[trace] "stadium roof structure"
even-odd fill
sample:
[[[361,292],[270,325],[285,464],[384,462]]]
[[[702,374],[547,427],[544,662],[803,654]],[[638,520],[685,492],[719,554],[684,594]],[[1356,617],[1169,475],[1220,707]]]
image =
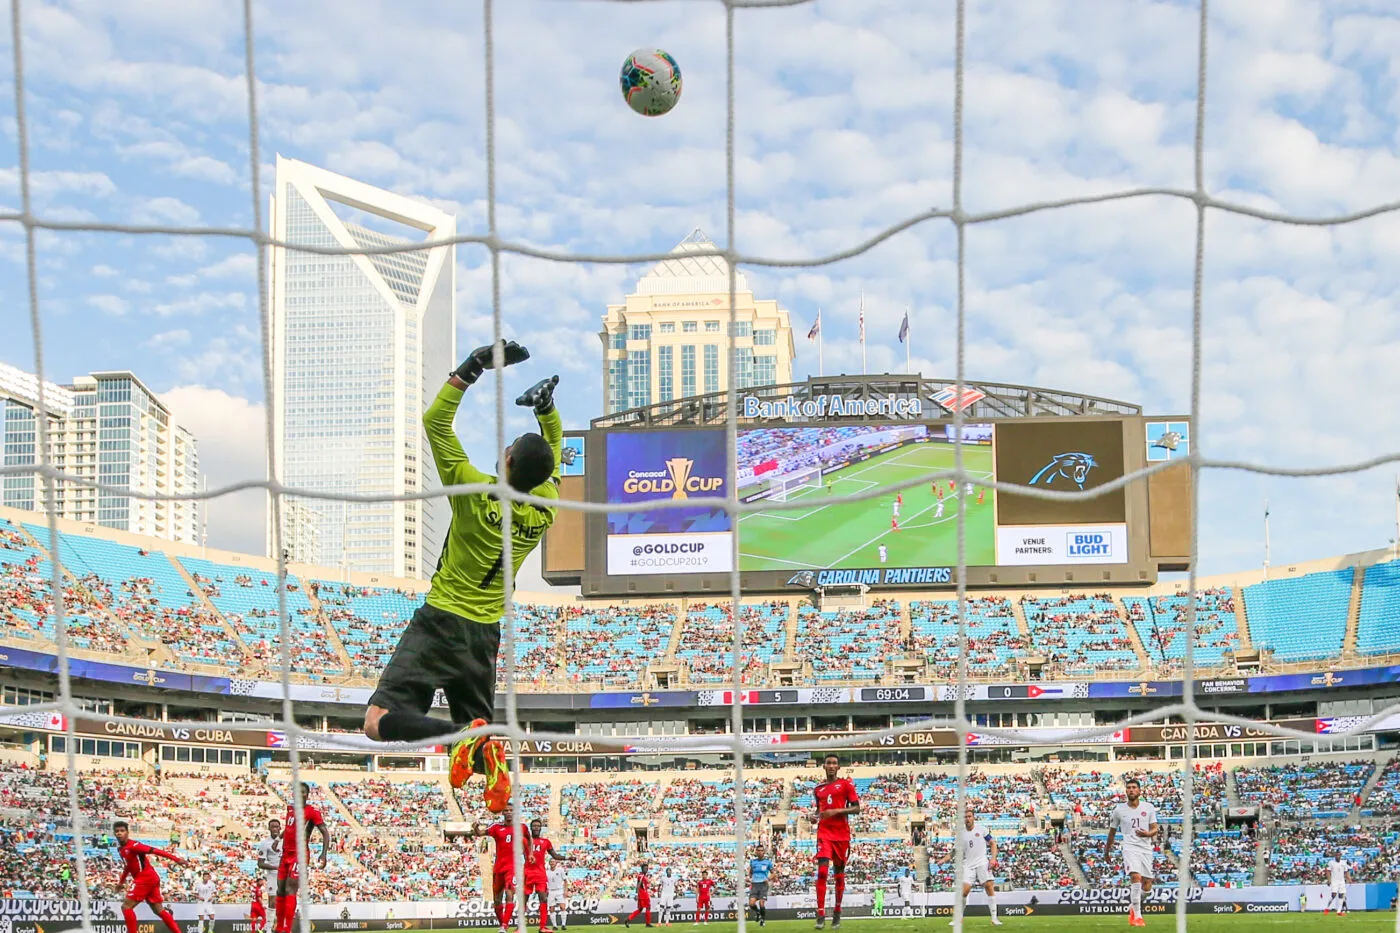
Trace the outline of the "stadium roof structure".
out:
[[[882,402],[909,405],[918,400],[920,415],[902,414],[897,420],[950,420],[957,406],[962,408],[965,421],[1046,417],[1105,417],[1142,415],[1142,405],[1048,388],[986,382],[966,382],[960,395],[955,380],[928,379],[918,375],[878,375],[846,375],[811,377],[804,381],[737,390],[739,423],[755,423],[779,418],[788,423],[856,421],[872,420],[868,410]],[[699,395],[617,412],[592,420],[592,428],[627,428],[653,426],[695,426],[724,424],[728,415],[729,395],[727,391]],[[824,399],[840,395],[846,403],[863,402],[860,413],[833,416],[828,409],[819,415],[803,415],[799,403]],[[782,414],[746,416],[745,397],[780,407]]]

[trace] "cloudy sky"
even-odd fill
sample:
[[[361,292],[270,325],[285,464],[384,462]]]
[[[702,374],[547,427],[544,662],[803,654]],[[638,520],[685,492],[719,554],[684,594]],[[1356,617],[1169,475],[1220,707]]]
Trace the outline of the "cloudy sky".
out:
[[[546,248],[611,255],[667,250],[696,226],[725,241],[725,15],[718,2],[627,3],[506,0],[496,8],[498,220],[503,237]],[[951,204],[954,33],[952,0],[822,0],[797,8],[737,12],[737,247],[757,255],[798,259],[846,248],[911,214]],[[27,1],[23,14],[35,210],[65,220],[250,226],[252,218],[241,4],[233,0]],[[1208,221],[1202,418],[1194,440],[1207,455],[1295,467],[1338,464],[1400,450],[1400,330],[1393,303],[1400,276],[1400,217],[1389,215],[1337,229],[1303,229],[1215,213]],[[964,203],[971,212],[1142,185],[1192,186],[1198,14],[1193,4],[1136,0],[1005,0],[968,3]],[[254,4],[264,186],[280,152],[453,210],[464,232],[485,232],[487,206],[482,15],[479,4],[302,1]],[[1182,413],[1190,404],[1193,206],[1180,200],[1152,199],[1039,214],[969,229],[967,370],[970,379],[1034,384],[1140,402],[1151,412]],[[1389,0],[1214,0],[1212,7],[1205,173],[1212,194],[1267,209],[1318,216],[1399,200],[1400,18]],[[61,382],[94,369],[133,368],[198,436],[211,485],[262,476],[263,394],[253,248],[239,240],[56,233],[39,238],[45,372]],[[912,308],[914,369],[938,378],[955,373],[955,237],[946,221],[917,226],[852,261],[798,271],[748,270],[754,289],[789,308],[798,337],[798,375],[816,371],[815,348],[801,337],[822,306],[827,371],[859,372],[856,299],[866,293],[871,372],[904,369],[896,332],[906,304]],[[1202,570],[1213,573],[1259,564],[1264,498],[1271,500],[1275,564],[1382,546],[1395,535],[1394,466],[1332,479],[1277,479],[1246,473],[1211,473],[1203,483]],[[502,261],[505,326],[568,384],[570,426],[582,426],[601,409],[599,317],[646,267],[552,263],[509,256]],[[660,120],[633,116],[618,95],[617,68],[628,50],[651,44],[673,52],[686,78],[681,106]],[[20,235],[0,229],[0,361],[33,370]],[[469,348],[490,339],[490,264],[484,249],[458,250],[458,346]],[[211,510],[211,544],[260,551],[263,521],[250,502],[226,499]],[[12,79],[7,65],[0,100],[0,207],[19,204]],[[480,393],[467,413],[489,416],[490,393]],[[467,436],[469,450],[489,458],[490,442]],[[539,374],[511,374],[511,395]]]

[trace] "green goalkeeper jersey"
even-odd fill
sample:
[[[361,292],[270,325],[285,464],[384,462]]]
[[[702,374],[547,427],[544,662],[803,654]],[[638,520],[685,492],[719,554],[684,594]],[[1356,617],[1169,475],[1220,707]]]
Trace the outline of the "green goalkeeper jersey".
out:
[[[504,505],[489,493],[450,496],[452,518],[426,601],[430,605],[480,623],[497,623],[504,613],[504,589],[502,519]],[[446,383],[424,414],[424,427],[443,486],[496,482],[496,477],[482,472],[470,463],[452,426],[464,391]],[[512,502],[512,563],[516,573],[556,518],[556,508]],[[557,499],[563,424],[556,408],[537,417],[541,433],[554,452],[555,467],[552,479],[531,490],[533,496]]]

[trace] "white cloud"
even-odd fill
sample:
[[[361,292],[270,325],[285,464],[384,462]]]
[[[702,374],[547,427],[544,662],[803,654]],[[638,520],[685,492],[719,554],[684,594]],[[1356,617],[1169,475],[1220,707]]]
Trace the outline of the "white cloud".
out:
[[[89,296],[86,303],[105,314],[118,317],[125,315],[130,308],[130,302],[118,296],[107,294]]]
[[[110,266],[103,264],[97,264],[91,270],[91,274],[96,277],[105,278],[115,277],[121,274],[118,270]]]
[[[249,480],[262,481],[266,475],[265,410],[264,406],[220,389],[197,384],[186,384],[162,393],[161,398],[169,406],[177,422],[192,432],[197,440],[201,469],[211,488]],[[209,500],[207,516],[210,546],[241,552],[260,554],[264,552],[266,493],[258,490],[238,493]]]
[[[191,225],[198,223],[200,219],[199,210],[175,197],[161,196],[147,199],[135,206],[132,213],[132,218],[135,223],[158,225],[162,224]]]
[[[250,252],[233,254],[199,269],[198,276],[208,279],[220,279],[229,278],[251,282],[254,281],[254,274],[256,270],[256,256]]]

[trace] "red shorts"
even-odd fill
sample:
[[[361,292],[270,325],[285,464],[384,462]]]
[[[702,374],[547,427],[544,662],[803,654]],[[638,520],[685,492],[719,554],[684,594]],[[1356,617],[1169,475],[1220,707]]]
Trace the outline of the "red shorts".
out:
[[[533,876],[526,873],[525,880],[525,891],[526,895],[538,893],[542,895],[547,895],[548,883],[547,876]]]
[[[514,870],[513,866],[506,866],[504,867],[497,865],[493,872],[493,892],[502,893],[512,891],[514,887]]]
[[[650,907],[651,903],[649,894],[637,895],[637,901],[638,909],[645,909]]]
[[[261,918],[265,919],[266,915],[265,907],[261,899],[253,899],[250,904],[250,918]]]
[[[279,882],[286,880],[297,880],[299,877],[299,866],[294,852],[290,858],[284,855],[279,862],[277,874],[277,878]]]
[[[127,899],[137,902],[151,902],[158,903],[163,901],[160,889],[160,880],[156,870],[150,869],[133,878],[131,886],[126,895]]]
[[[837,866],[843,866],[848,862],[850,844],[850,840],[838,840],[818,838],[816,859],[828,859]]]
[[[697,899],[697,909],[709,908],[711,904],[711,900],[708,898],[704,899]]]

